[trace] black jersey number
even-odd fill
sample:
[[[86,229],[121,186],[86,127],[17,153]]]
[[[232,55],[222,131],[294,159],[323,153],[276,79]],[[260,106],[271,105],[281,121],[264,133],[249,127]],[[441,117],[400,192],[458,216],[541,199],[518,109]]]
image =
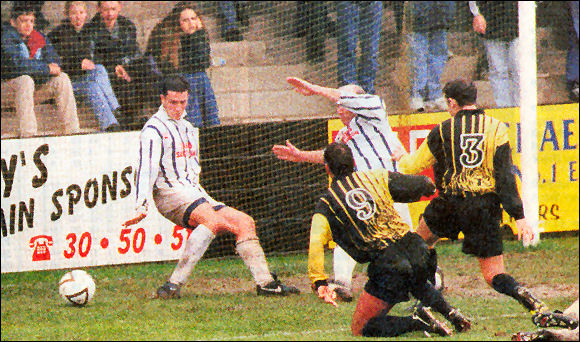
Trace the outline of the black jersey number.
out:
[[[376,210],[375,202],[372,198],[371,194],[366,190],[362,188],[356,188],[347,192],[345,198],[347,205],[351,208],[357,212],[357,218],[361,220],[366,220],[370,218],[375,214]]]
[[[460,135],[461,141],[461,145],[462,153],[460,156],[460,162],[463,167],[468,168],[474,168],[479,166],[483,162],[484,152],[482,146],[484,139],[484,135],[480,133],[465,133]]]

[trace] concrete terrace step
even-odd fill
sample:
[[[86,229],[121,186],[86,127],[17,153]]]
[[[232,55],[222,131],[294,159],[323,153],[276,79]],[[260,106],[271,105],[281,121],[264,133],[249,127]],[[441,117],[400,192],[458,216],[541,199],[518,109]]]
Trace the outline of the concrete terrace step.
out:
[[[220,113],[220,119],[223,124],[234,124],[252,122],[295,120],[313,118],[326,117],[336,112],[336,110],[333,104],[324,99],[312,96],[304,96],[297,93],[292,90],[283,90],[279,91],[267,91],[243,93],[228,93],[216,94],[216,98]]]
[[[38,132],[41,135],[49,134],[48,135],[60,134],[61,130],[59,120],[55,119],[56,106],[50,103],[35,104],[35,112],[37,120]],[[1,134],[2,138],[9,137],[17,137],[19,134],[19,121],[13,108],[2,108],[2,115]],[[77,105],[77,112],[82,132],[95,132],[99,131],[99,125],[93,111],[83,105]]]
[[[211,68],[208,73],[215,93],[242,92],[251,92],[281,90],[290,90],[291,88],[286,81],[286,77],[292,76],[303,77],[308,66],[301,64],[295,65],[267,66],[239,67],[231,67],[231,66]]]

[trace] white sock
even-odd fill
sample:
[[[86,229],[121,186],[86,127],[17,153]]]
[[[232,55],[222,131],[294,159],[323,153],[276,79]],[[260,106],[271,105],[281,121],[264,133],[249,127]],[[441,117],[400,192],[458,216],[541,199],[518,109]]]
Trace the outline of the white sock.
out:
[[[214,233],[210,229],[205,226],[200,224],[192,232],[186,242],[185,248],[172,275],[169,280],[169,282],[180,285],[184,284],[191,273],[194,267],[203,255],[215,237]]]
[[[354,269],[356,265],[356,261],[345,252],[340,246],[336,245],[334,249],[333,267],[334,275],[334,280],[339,282],[346,286],[350,289],[352,289],[352,278]]]
[[[251,272],[257,285],[263,286],[274,280],[269,271],[264,252],[259,242],[258,238],[253,238],[236,243],[236,250]]]

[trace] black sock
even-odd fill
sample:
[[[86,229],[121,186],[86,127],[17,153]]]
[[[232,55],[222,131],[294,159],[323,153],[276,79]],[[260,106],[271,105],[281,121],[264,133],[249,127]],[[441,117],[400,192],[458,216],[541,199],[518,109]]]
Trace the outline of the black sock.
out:
[[[430,307],[435,311],[439,312],[447,318],[449,318],[449,314],[454,309],[447,302],[444,298],[441,292],[437,291],[430,283],[427,282],[412,291],[413,296],[420,300],[421,304],[425,306]]]
[[[520,300],[519,296],[517,292],[517,289],[520,285],[515,279],[506,273],[498,274],[492,279],[492,287],[498,292],[507,295],[516,299],[516,300]]]
[[[436,248],[433,248],[428,251],[430,251],[429,270],[429,274],[428,281],[434,286],[436,282],[435,277],[437,269],[437,253],[435,249]]]
[[[495,290],[503,294],[505,294],[515,299],[523,305],[527,310],[534,311],[538,310],[543,305],[541,301],[531,294],[529,290],[519,284],[514,278],[507,274],[503,273],[495,276],[492,280],[492,285]]]
[[[422,321],[414,319],[410,316],[399,316],[379,315],[370,319],[364,327],[361,334],[366,337],[393,337],[398,336],[407,332],[416,331],[424,331],[429,329],[429,326]]]

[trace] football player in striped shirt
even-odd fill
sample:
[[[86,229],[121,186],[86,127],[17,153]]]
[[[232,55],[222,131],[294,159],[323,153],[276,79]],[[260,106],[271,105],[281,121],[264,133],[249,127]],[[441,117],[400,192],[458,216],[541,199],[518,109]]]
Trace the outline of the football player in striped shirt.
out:
[[[257,295],[286,295],[299,292],[296,287],[284,285],[269,272],[264,253],[257,237],[253,218],[210,197],[198,182],[201,169],[199,157],[198,130],[183,118],[188,99],[189,84],[183,76],[173,76],[165,79],[162,84],[161,105],[158,111],[147,122],[141,132],[140,139],[140,155],[136,178],[136,211],[133,218],[124,223],[124,227],[136,224],[147,216],[148,197],[151,193],[158,211],[166,218],[175,224],[193,230],[187,240],[182,256],[169,280],[156,291],[156,298],[180,298],[180,288],[185,282],[196,264],[203,255],[217,234],[227,232],[233,233],[236,237],[236,250],[250,270],[257,285]]]
[[[427,331],[448,337],[452,332],[445,324],[436,320],[428,307],[440,313],[453,324],[457,331],[466,331],[472,325],[458,310],[447,303],[442,294],[428,282],[428,278],[435,274],[437,262],[433,252],[419,235],[411,231],[393,206],[395,201],[403,203],[417,201],[423,196],[433,195],[436,187],[428,177],[422,176],[405,175],[379,168],[363,171],[354,171],[353,154],[348,146],[340,142],[334,142],[324,150],[323,155],[326,171],[332,178],[331,184],[318,202],[312,219],[311,232],[330,230],[335,242],[358,262],[369,263],[367,270],[368,280],[358,300],[351,325],[353,335],[394,337],[410,331]],[[409,292],[424,304],[417,308],[412,316],[392,316],[387,313],[398,303],[409,300]],[[325,281],[319,281],[314,285],[318,296],[326,302],[336,305],[335,296]],[[318,234],[312,234],[311,238],[317,239]]]
[[[440,237],[456,240],[461,231],[464,235],[462,251],[478,258],[481,271],[486,282],[497,292],[513,297],[535,316],[548,309],[544,303],[532,295],[528,289],[520,284],[510,275],[505,272],[503,257],[503,247],[500,225],[502,214],[502,207],[515,221],[518,231],[518,240],[531,241],[534,233],[524,214],[523,206],[517,187],[515,176],[512,171],[513,165],[507,127],[504,123],[488,115],[476,106],[477,90],[474,84],[458,79],[447,83],[443,89],[451,117],[433,128],[424,142],[413,154],[407,155],[404,149],[395,150],[393,157],[400,162],[402,172],[416,174],[432,165],[439,195],[430,202],[421,218],[417,231],[432,248]]]
[[[289,76],[286,81],[299,93],[306,96],[317,95],[327,98],[337,105],[337,112],[344,126],[338,133],[335,140],[345,143],[352,151],[355,162],[355,171],[381,168],[391,171],[398,171],[398,163],[391,159],[391,152],[398,146],[402,146],[395,132],[393,132],[389,124],[383,101],[376,95],[366,94],[359,85],[347,85],[337,89],[313,84],[302,79]],[[347,301],[352,300],[352,274],[357,263],[339,247],[334,247],[334,287],[340,299]],[[295,162],[323,163],[323,150],[309,151],[300,150],[286,140],[286,145],[274,145],[272,149],[278,158]],[[395,208],[404,221],[412,230],[413,226],[407,203],[394,203]],[[328,278],[326,274],[310,273],[309,274],[312,283]],[[330,235],[327,240],[332,247],[333,243]],[[315,250],[324,250],[320,247]]]

